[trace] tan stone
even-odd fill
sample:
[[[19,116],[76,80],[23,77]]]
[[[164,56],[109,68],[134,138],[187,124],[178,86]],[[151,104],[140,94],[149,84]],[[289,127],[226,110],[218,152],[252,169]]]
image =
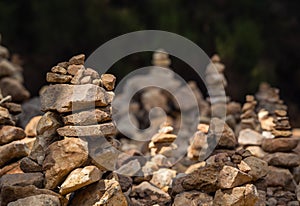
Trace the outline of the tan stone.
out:
[[[218,182],[221,189],[229,189],[238,186],[248,183],[252,180],[252,177],[249,175],[243,172],[242,172],[235,168],[234,167],[228,166],[225,165],[221,171],[220,170],[219,178]]]
[[[32,118],[26,126],[25,128],[25,132],[27,136],[33,137],[37,136],[37,132],[36,129],[39,122],[42,117],[43,116],[36,116]]]
[[[59,66],[55,66],[51,68],[51,72],[61,74],[65,74],[63,75],[67,74],[67,70],[63,67]]]
[[[0,126],[0,145],[6,144],[16,140],[20,140],[24,138],[25,138],[26,135],[23,129],[18,127],[12,126]]]
[[[85,56],[84,54],[80,54],[75,56],[74,55],[71,59],[70,57],[69,64],[72,65],[70,64],[81,65],[79,64],[83,65],[85,60]]]
[[[72,77],[71,75],[60,74],[56,73],[48,72],[46,76],[46,81],[50,83],[69,83],[71,81]]]
[[[111,90],[113,90],[115,86],[116,78],[114,75],[110,74],[102,74],[101,77],[102,83],[105,88],[110,91]]]

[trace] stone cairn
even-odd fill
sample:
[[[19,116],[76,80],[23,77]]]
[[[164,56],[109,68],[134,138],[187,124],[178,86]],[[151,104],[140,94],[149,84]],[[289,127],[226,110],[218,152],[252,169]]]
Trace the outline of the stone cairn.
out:
[[[27,91],[23,85],[23,77],[22,73],[23,69],[20,65],[20,60],[18,56],[16,54],[12,56],[11,61],[9,59],[10,55],[8,49],[5,47],[1,45],[1,33],[0,35],[0,88],[2,92],[3,96],[11,96],[13,102],[22,102],[30,97],[30,93]]]
[[[26,134],[22,128],[16,126],[17,117],[16,116],[21,113],[21,105],[17,104],[18,103],[11,102],[11,96],[3,97],[0,89],[0,177],[6,174],[11,174],[20,172],[20,159],[24,157],[28,156],[29,153],[35,139],[33,138],[26,138]]]
[[[99,75],[95,70],[83,67],[85,56],[81,54],[73,57],[67,62],[63,62],[53,67],[47,75],[47,81],[53,84],[45,88],[41,95],[42,109],[45,113],[41,118],[36,129],[37,135],[35,143],[29,156],[22,159],[20,166],[24,173],[14,174],[9,174],[2,176],[0,186],[1,194],[0,198],[1,206],[28,205],[81,205],[128,205],[119,183],[116,174],[109,178],[102,178],[103,174],[107,171],[105,162],[115,161],[112,152],[116,142],[113,137],[115,133],[115,127],[111,120],[111,110],[110,105],[114,96],[113,92],[115,81],[115,76],[108,74]],[[11,149],[21,150],[21,146],[17,145]],[[10,155],[15,154],[11,151]]]

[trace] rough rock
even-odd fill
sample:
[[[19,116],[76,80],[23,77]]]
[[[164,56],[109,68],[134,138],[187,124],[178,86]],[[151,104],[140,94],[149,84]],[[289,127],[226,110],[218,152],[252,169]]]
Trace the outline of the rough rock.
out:
[[[4,165],[12,160],[17,159],[21,159],[21,158],[29,155],[30,150],[27,145],[26,143],[19,141],[15,141],[8,144],[1,146],[0,147],[0,167],[4,166]]]
[[[67,68],[67,70],[68,74],[75,75],[76,75],[76,74],[79,70],[84,69],[84,66],[82,65],[69,65]]]
[[[116,80],[116,77],[114,75],[110,74],[103,74],[102,76],[101,74],[101,79],[104,87],[108,90],[109,90],[109,91],[114,89]]]
[[[181,206],[196,205],[209,206],[213,206],[213,197],[212,197],[209,195],[208,194],[197,191],[191,191],[187,192],[184,192],[177,195],[176,196],[174,200],[174,202],[172,206]]]
[[[93,166],[87,166],[83,168],[78,168],[74,170],[70,173],[66,179],[60,187],[60,194],[63,195],[73,192],[79,189],[95,182],[99,181],[102,176],[103,172],[98,169],[97,167]]]
[[[63,117],[64,124],[67,125],[90,125],[99,123],[111,120],[110,110],[108,107],[107,110],[99,109],[84,111],[77,113],[76,113]]]
[[[73,56],[73,57],[69,59],[69,64],[82,65],[84,64],[85,59],[85,55],[83,54],[78,54],[80,55]]]
[[[87,206],[94,205],[119,206],[128,206],[128,204],[126,198],[122,192],[121,188],[118,182],[114,179],[108,180],[105,179],[87,186],[83,189],[76,192],[74,198],[70,201],[70,205],[73,206]]]
[[[37,136],[37,132],[36,129],[39,122],[42,116],[36,116],[32,118],[27,125],[26,124],[25,131],[26,135],[30,137],[34,137]]]
[[[229,189],[238,186],[248,183],[252,180],[252,177],[249,175],[245,173],[240,171],[236,168],[230,166],[226,166],[226,164],[222,169],[219,175],[219,179],[218,182],[221,189]]]
[[[217,165],[208,165],[206,166],[198,169],[184,177],[182,177],[182,187],[187,190],[194,190],[192,189],[198,190],[202,190],[208,192],[215,192],[218,188],[218,179],[219,173],[221,170],[223,168]]]
[[[133,186],[132,191],[130,195],[132,202],[141,205],[152,205],[156,204],[161,205],[167,205],[171,200],[171,198],[168,193],[164,192],[156,187],[145,181],[140,184],[136,186]]]
[[[236,187],[232,189],[221,191],[223,190],[218,190],[215,195],[213,205],[216,206],[225,206],[223,205],[230,206],[255,206],[256,202],[258,201],[259,197],[257,190],[255,186],[251,184],[247,184],[247,185],[240,187]]]
[[[258,158],[251,156],[249,157],[248,157],[243,160],[251,169],[248,173],[248,174],[252,176],[254,181],[259,179],[267,175],[268,171],[268,166],[267,162],[264,161]]]
[[[261,145],[264,138],[261,134],[255,131],[248,128],[240,131],[238,138],[238,143],[241,145]]]
[[[37,163],[28,157],[24,157],[20,162],[20,167],[22,171],[27,173],[34,172],[42,172],[42,166],[41,166]]]
[[[116,133],[116,129],[114,124],[111,122],[109,123],[105,123],[96,125],[80,126],[65,126],[58,129],[57,130],[58,134],[61,136],[73,137],[90,136],[90,137],[95,136],[110,136],[115,134]]]
[[[257,146],[249,146],[245,148],[246,150],[250,151],[253,156],[257,157],[262,159],[267,153],[263,151],[263,149],[261,147]]]
[[[116,173],[123,175],[132,176],[136,175],[139,171],[141,169],[141,165],[139,161],[136,159],[134,160],[132,160],[125,164],[124,164],[116,170]]]
[[[298,154],[290,153],[276,152],[278,153],[269,154],[265,156],[264,160],[268,162],[269,165],[283,167],[296,167],[300,165],[300,157]]]
[[[2,176],[0,180],[0,189],[6,186],[26,186],[33,185],[39,188],[42,188],[43,186],[43,180],[44,182],[43,174],[41,173],[21,173],[19,174],[7,174]]]
[[[268,187],[282,187],[290,191],[295,191],[296,187],[296,184],[294,180],[293,181],[293,176],[288,169],[279,168],[271,166],[269,166],[268,169],[268,173],[265,179]]]
[[[66,139],[52,143],[46,151],[46,155],[43,164],[43,169],[45,172],[45,180],[46,178],[45,187],[47,189],[52,189],[56,188],[71,171],[83,165],[87,160],[88,156],[88,152],[87,143],[79,138],[66,138]],[[73,161],[68,161],[71,159]]]
[[[0,106],[0,124],[3,125],[13,125],[15,124],[12,119],[9,113],[9,110],[5,108]]]
[[[67,70],[63,67],[59,66],[55,66],[51,68],[51,72],[61,74],[65,74],[63,75],[67,74]]]
[[[298,138],[276,138],[272,139],[264,139],[262,143],[262,149],[267,152],[273,153],[274,152],[288,152],[295,148],[298,144],[299,140]]]
[[[16,140],[20,140],[26,137],[26,135],[23,129],[18,127],[12,126],[0,126],[0,145],[6,144]]]
[[[6,206],[8,203],[16,201],[19,199],[26,198],[32,196],[44,194],[51,195],[59,198],[61,205],[64,206],[66,205],[66,199],[52,191],[51,190],[43,189],[36,188],[35,186],[31,185],[29,186],[4,186],[1,191],[0,197],[0,201],[3,206]]]
[[[167,192],[170,185],[171,185],[172,179],[176,177],[176,171],[171,169],[162,168],[157,171],[156,170],[153,174],[153,176],[150,182],[159,188],[166,192]]]
[[[97,106],[106,106],[111,103],[112,99],[111,98],[111,94],[109,94],[102,88],[93,84],[77,85],[57,84],[55,85],[50,85],[42,92],[41,97],[41,107],[42,111],[46,111],[53,110],[57,111],[61,113],[66,112],[70,112],[74,110],[84,109]]]
[[[56,73],[48,72],[46,76],[46,81],[50,83],[69,83],[71,81],[72,77],[71,75],[60,74]]]
[[[40,195],[31,196],[20,199],[16,200],[18,201],[11,202],[7,205],[9,206],[24,206],[28,205],[45,206],[60,206],[62,205],[60,202],[59,198],[55,196],[51,195],[42,194]]]

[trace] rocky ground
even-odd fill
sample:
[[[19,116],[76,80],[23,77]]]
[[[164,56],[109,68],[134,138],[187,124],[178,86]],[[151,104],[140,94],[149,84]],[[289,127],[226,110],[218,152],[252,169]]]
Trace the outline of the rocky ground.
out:
[[[168,94],[158,89],[152,88],[145,91],[130,103],[131,119],[142,128],[149,123],[145,116],[155,105],[164,108],[168,117],[148,142],[138,142],[125,137],[118,132],[112,120],[112,104],[116,79],[112,74],[101,74],[90,68],[85,68],[84,64],[85,56],[81,54],[73,57],[68,61],[59,63],[47,73],[46,79],[49,84],[42,89],[40,98],[43,115],[38,115],[31,119],[24,129],[18,126],[17,118],[22,111],[20,103],[29,97],[23,87],[15,87],[14,92],[24,93],[22,100],[10,93],[9,87],[1,88],[0,107],[0,206],[45,205],[49,206],[78,205],[82,206],[103,205],[117,206],[136,205],[157,205],[161,206],[206,205],[246,206],[277,205],[298,206],[300,199],[300,160],[299,131],[290,127],[286,104],[279,97],[279,90],[263,83],[256,95],[247,95],[244,105],[231,101],[229,97],[223,98],[222,87],[226,87],[227,83],[223,72],[225,68],[218,56],[212,57],[212,63],[207,67],[206,80],[211,98],[206,101],[194,82],[189,83],[197,99],[201,115],[201,119],[194,135],[178,140],[177,132],[180,126],[180,112],[175,100]],[[0,46],[0,86],[3,79],[10,78],[20,71],[13,70],[8,60],[8,50]],[[159,52],[153,55],[153,65],[169,67],[170,61],[167,54]],[[222,109],[225,105],[227,112],[226,118],[222,120]],[[219,73],[210,72],[213,65]],[[178,86],[177,91],[181,93],[185,89]],[[121,96],[116,98],[126,98],[126,92]],[[179,159],[177,151],[184,154]],[[210,108],[215,111],[211,115]]]

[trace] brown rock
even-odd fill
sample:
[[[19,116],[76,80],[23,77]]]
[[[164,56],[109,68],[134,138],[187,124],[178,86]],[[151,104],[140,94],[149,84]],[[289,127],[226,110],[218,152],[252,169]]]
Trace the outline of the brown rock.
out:
[[[184,192],[180,194],[176,195],[176,196],[172,205],[173,206],[181,206],[196,205],[209,206],[213,206],[213,197],[212,197],[209,195],[208,194],[197,191],[191,191],[187,192]]]
[[[250,153],[254,156],[262,159],[267,153],[262,150],[261,147],[257,146],[249,146],[245,148],[247,149],[246,150],[250,151]]]
[[[57,196],[42,194],[40,195],[36,195],[16,200],[18,201],[11,202],[7,205],[10,206],[23,206],[27,205],[46,206],[60,206],[63,204],[61,204],[59,199]]]
[[[76,113],[63,117],[64,124],[67,125],[90,125],[99,123],[111,120],[110,108],[105,108],[107,109],[97,109],[85,111],[83,111]]]
[[[2,176],[0,180],[0,190],[5,186],[24,186],[33,185],[39,188],[42,188],[43,186],[43,180],[44,182],[43,174],[41,173],[21,173],[19,174],[7,174]]]
[[[217,118],[214,118],[211,120],[211,124],[210,133],[213,134],[213,138],[217,140],[215,141],[218,141],[218,146],[220,147],[229,148],[233,148],[236,146],[237,142],[235,135],[231,128],[222,120]],[[210,138],[212,138],[211,136]]]
[[[82,79],[81,77],[80,84],[88,84],[92,83],[92,79],[91,76],[84,76]]]
[[[55,66],[51,68],[51,72],[65,75],[66,73],[67,75],[67,70],[63,67],[59,66]]]
[[[219,180],[218,180],[220,188],[223,189],[229,189],[238,186],[248,183],[252,180],[252,177],[249,175],[243,172],[242,172],[235,168],[230,166],[226,166],[226,164],[221,171],[219,175]]]
[[[85,60],[85,55],[84,54],[80,54],[75,56],[73,56],[69,61],[70,66],[72,64],[81,65],[79,64],[83,65]]]
[[[273,128],[272,133],[275,137],[290,137],[292,135],[292,131],[286,130],[278,130],[274,129]]]
[[[85,69],[84,67],[80,69],[79,69],[74,76],[71,81],[71,84],[77,85],[80,84],[81,79],[84,77],[84,73]]]
[[[132,160],[127,163],[122,165],[121,167],[116,170],[116,173],[123,175],[132,176],[136,175],[141,168],[140,162],[136,159],[134,160]]]
[[[101,77],[102,82],[104,87],[108,90],[109,90],[109,91],[114,89],[116,80],[116,77],[114,75],[110,74],[102,74]]]
[[[18,127],[12,126],[0,126],[0,145],[6,144],[16,140],[20,140],[26,137],[26,134],[25,134],[23,129]]]
[[[20,104],[15,103],[11,102],[5,102],[1,104],[3,105],[2,106],[8,109],[9,113],[14,115],[18,114],[22,112],[22,108]]]
[[[19,159],[28,155],[30,151],[28,147],[25,143],[19,141],[15,141],[13,142],[12,142],[3,146],[0,146],[0,167],[3,167],[4,165],[12,160],[17,159]]]
[[[242,160],[240,163],[240,164],[237,165],[240,171],[241,170],[242,172],[249,173],[247,172],[251,171],[251,167],[246,163]]]
[[[273,153],[274,152],[288,152],[295,148],[297,145],[299,141],[299,139],[297,138],[275,138],[273,139],[264,139],[262,143],[262,148],[264,151]]]
[[[268,173],[265,179],[268,187],[282,187],[286,190],[294,192],[296,188],[296,184],[294,180],[292,175],[288,169],[279,168],[271,166],[269,166],[268,169]]]
[[[71,75],[60,74],[56,73],[48,72],[46,76],[46,81],[50,83],[69,83],[71,81],[72,77]]]
[[[43,170],[42,171],[42,166],[41,166],[37,163],[28,157],[23,158],[20,162],[20,167],[22,171],[26,173],[35,172],[42,172]]]
[[[68,68],[69,64],[69,62],[61,62],[57,64],[57,66],[65,68],[65,69]]]
[[[74,110],[85,109],[90,107],[101,106],[106,106],[111,103],[112,98],[110,94],[109,94],[102,88],[98,86],[92,84],[78,85],[72,85],[59,84],[55,85],[51,85],[47,87],[41,95],[41,107],[42,111],[56,110],[61,113],[66,112],[70,112]]]
[[[105,123],[96,125],[80,126],[65,126],[61,128],[57,129],[58,134],[61,136],[75,137],[82,136],[110,136],[115,134],[116,133],[116,129],[114,124],[111,122],[109,123]]]
[[[70,65],[67,67],[67,71],[69,75],[70,74],[74,76],[74,74],[75,76],[77,72],[82,69],[83,71],[84,67],[83,65],[76,65],[72,64],[74,65]]]
[[[183,178],[182,185],[184,189],[189,190],[194,190],[192,189],[198,190],[202,190],[208,192],[213,192],[217,190],[218,188],[218,180],[219,172],[220,172],[222,168],[220,166],[216,165],[208,165],[206,166],[198,169],[184,177]]]
[[[21,102],[28,99],[30,96],[30,94],[18,80],[8,77],[4,78],[3,77],[0,81],[0,88],[2,92],[2,95],[5,96],[11,95],[12,99],[12,101],[17,102]]]
[[[142,182],[142,183],[136,186],[133,186],[132,191],[130,195],[134,201],[135,202],[140,205],[152,205],[156,204],[161,205],[167,205],[171,200],[171,198],[168,193],[166,193],[154,186],[147,182]]]
[[[37,195],[45,194],[54,196],[59,198],[60,202],[62,206],[66,206],[67,201],[66,200],[66,199],[61,196],[50,190],[44,189],[39,189],[32,185],[28,186],[4,186],[1,191],[0,197],[0,201],[3,206],[6,206],[8,203],[16,201],[19,199],[25,198]]]
[[[122,192],[121,188],[119,184],[116,180],[112,179],[110,180],[101,180],[98,182],[90,185],[86,187],[82,190],[76,192],[74,197],[70,202],[69,206],[84,206],[97,205],[118,206],[128,206],[128,204],[126,198]]]
[[[259,179],[267,175],[268,171],[268,166],[267,162],[264,161],[252,156],[251,156],[249,157],[248,157],[243,160],[251,169],[248,173],[250,175],[251,175],[254,181]]]
[[[197,163],[190,166],[186,169],[185,174],[189,174],[193,172],[198,169],[203,167],[206,166],[206,162],[204,161]]]
[[[94,79],[98,79],[100,77],[97,71],[94,70],[90,68],[88,68],[84,71],[84,75],[89,76],[93,77],[91,78]]]
[[[69,193],[73,192],[81,188],[91,184],[100,180],[103,174],[104,173],[97,168],[98,167],[92,166],[85,166],[87,167],[75,169],[71,172],[63,183],[60,187],[60,193],[61,195],[65,195]]]
[[[292,153],[288,153],[276,152],[278,153],[269,154],[265,156],[264,160],[268,162],[269,165],[283,167],[296,167],[300,165],[300,156],[297,154]]]
[[[48,148],[46,152],[46,156],[43,164],[43,168],[45,172],[45,177],[46,181],[45,184],[45,188],[49,189],[53,189],[63,181],[67,174],[76,168],[80,167],[87,161],[88,155],[87,143],[79,138],[66,138],[66,139],[52,143]]]
[[[258,201],[259,197],[257,190],[255,186],[251,184],[247,184],[247,185],[240,187],[236,187],[232,189],[221,191],[223,190],[218,190],[215,195],[213,205],[216,206],[225,206],[223,205],[230,206],[255,206],[256,202]]]
[[[154,144],[159,143],[171,143],[176,140],[177,136],[173,134],[169,134],[159,133],[157,134],[155,134],[152,138],[151,140]]]
[[[5,108],[0,106],[0,125],[13,125],[15,124],[11,118],[10,114],[9,113],[8,109]]]
[[[23,173],[21,169],[20,168],[20,162],[16,162],[12,163],[8,165],[7,165],[0,169],[0,177],[6,174],[16,174]]]
[[[27,125],[26,124],[25,131],[26,135],[30,137],[34,137],[37,136],[37,132],[36,129],[39,122],[42,117],[43,116],[36,116],[32,118]]]

